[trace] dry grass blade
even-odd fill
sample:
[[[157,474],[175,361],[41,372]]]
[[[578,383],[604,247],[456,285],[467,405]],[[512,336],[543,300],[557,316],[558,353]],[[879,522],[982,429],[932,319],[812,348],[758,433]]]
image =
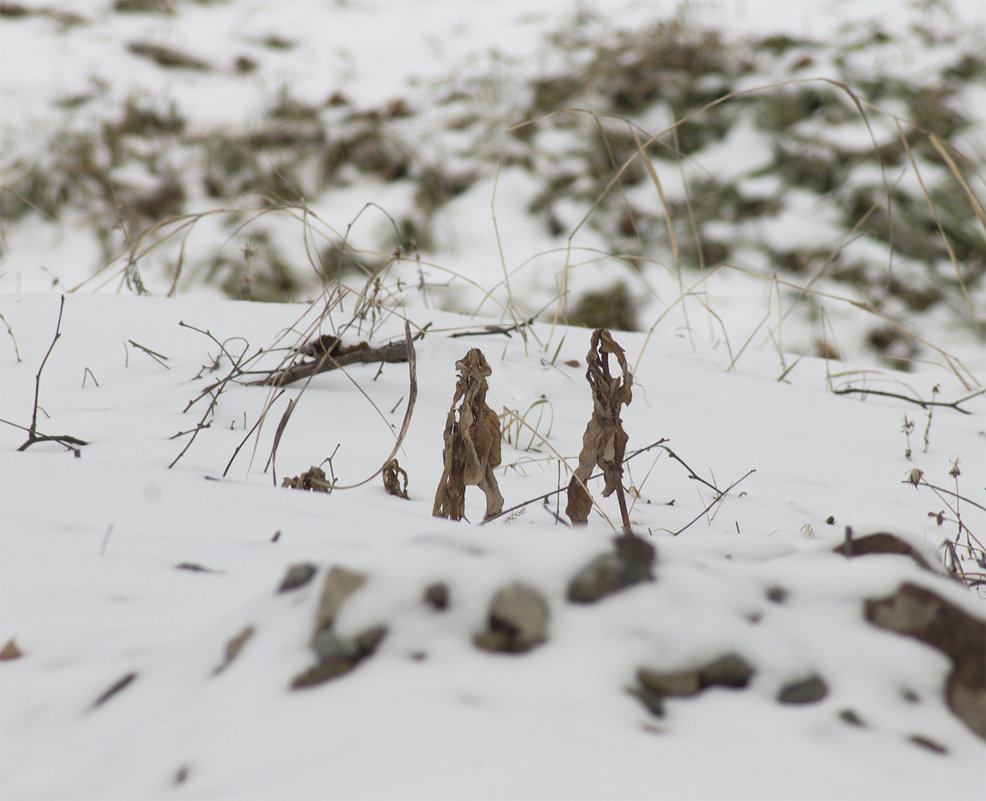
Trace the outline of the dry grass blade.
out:
[[[502,510],[503,502],[493,470],[501,463],[501,438],[499,418],[486,403],[487,377],[493,373],[481,350],[473,348],[455,365],[459,374],[452,403],[449,410],[444,431],[443,472],[435,497],[432,515],[453,520],[463,519],[465,511],[465,487],[471,485],[483,489],[487,503],[485,518],[492,518]],[[457,414],[456,406],[461,401]]]
[[[974,194],[965,178],[959,170],[953,158],[946,149],[946,145],[936,134],[929,134],[929,141],[945,162],[952,174],[962,187],[972,210],[982,224],[986,228],[986,212]]]
[[[586,378],[591,388],[593,400],[593,412],[583,436],[583,447],[579,457],[579,463],[569,483],[566,512],[575,524],[586,524],[592,501],[585,485],[596,465],[602,469],[605,483],[603,496],[607,497],[616,491],[620,505],[624,533],[630,534],[631,530],[622,483],[623,462],[628,437],[623,429],[620,415],[621,407],[632,402],[632,378],[623,349],[613,339],[609,331],[597,328],[592,335],[588,352]],[[611,353],[617,360],[622,374],[612,377],[608,360]]]
[[[408,403],[402,425],[391,451],[381,466],[372,475],[361,481],[351,485],[335,486],[334,489],[351,489],[364,485],[380,474],[395,457],[403,442],[408,430],[415,405],[418,391],[416,372],[416,355],[410,330],[410,324],[405,321],[405,340],[404,344],[409,370],[409,382]]]

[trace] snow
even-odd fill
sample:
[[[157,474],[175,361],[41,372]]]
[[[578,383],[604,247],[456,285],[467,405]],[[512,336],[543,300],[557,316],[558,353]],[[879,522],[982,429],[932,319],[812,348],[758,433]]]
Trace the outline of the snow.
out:
[[[582,532],[563,527],[534,503],[518,517],[477,526],[480,498],[467,494],[471,524],[431,519],[431,493],[441,471],[441,430],[453,383],[452,363],[471,345],[483,347],[492,360],[490,404],[522,410],[543,393],[555,414],[549,441],[572,463],[590,403],[578,368],[546,366],[514,338],[427,336],[417,344],[419,398],[399,460],[410,476],[411,502],[387,496],[377,482],[320,496],[274,487],[264,464],[283,405],[275,405],[252,459],[248,445],[225,480],[215,480],[261,409],[268,389],[240,386],[221,395],[215,420],[171,471],[167,469],[199,412],[180,413],[208,379],[193,378],[216,353],[215,343],[178,322],[265,347],[297,323],[306,308],[189,298],[171,300],[77,295],[66,300],[61,333],[41,378],[42,429],[89,440],[78,459],[49,443],[16,453],[25,433],[6,425],[0,432],[3,483],[2,640],[15,637],[26,657],[2,664],[4,797],[132,798],[188,793],[196,797],[317,797],[327,788],[345,798],[649,797],[660,789],[675,797],[973,797],[981,783],[982,744],[948,713],[940,700],[948,663],[940,654],[914,641],[873,630],[861,618],[861,600],[890,594],[902,580],[929,585],[977,615],[983,606],[959,586],[927,575],[902,556],[846,560],[829,552],[847,524],[859,532],[898,531],[933,554],[942,534],[924,514],[935,501],[901,482],[912,465],[903,458],[900,402],[835,397],[824,389],[824,365],[811,359],[778,384],[771,359],[759,370],[730,374],[682,340],[618,335],[632,360],[638,357],[636,398],[623,414],[632,450],[664,437],[697,472],[724,485],[756,469],[719,508],[677,537],[670,536],[712,500],[673,460],[643,455],[633,465],[633,526],[658,547],[657,580],[585,608],[564,601],[566,582],[614,533],[598,516]],[[300,472],[339,448],[333,462],[341,484],[357,483],[389,452],[407,388],[406,366],[390,364],[373,382],[374,366],[348,368],[389,422],[338,371],[315,378],[284,432],[276,461],[281,474]],[[292,693],[289,680],[310,661],[307,645],[318,581],[288,596],[273,593],[288,564],[344,565],[371,577],[340,614],[338,629],[351,634],[383,621],[391,630],[380,649],[354,672],[321,687]],[[672,702],[666,719],[653,719],[627,691],[639,665],[674,669],[732,650],[747,655],[759,671],[750,689]],[[2,418],[26,423],[33,403],[34,373],[51,340],[59,299],[49,295],[6,295],[0,310],[18,340],[19,364],[9,335],[3,342]],[[552,612],[548,643],[527,655],[495,657],[471,645],[494,589],[514,579],[529,582],[546,593]],[[984,475],[986,460],[974,443],[986,409],[979,397],[972,417],[936,412],[928,454],[916,453],[913,464],[942,477],[952,456],[962,457],[963,479]],[[557,466],[505,445],[500,482],[508,506],[556,487]],[[811,708],[783,708],[772,697],[783,683],[815,671],[831,682],[830,698]],[[226,642],[249,624],[258,632],[230,668],[215,676]],[[420,602],[424,586],[448,581],[452,608],[439,614]],[[133,671],[139,678],[98,710],[90,706],[115,681]],[[582,356],[586,332],[570,330],[557,362]],[[434,328],[476,330],[480,320],[435,313]],[[920,750],[906,739],[916,733],[947,746],[946,757]],[[767,602],[764,591],[778,584],[792,593],[784,606]],[[851,707],[868,723],[860,732],[836,717]],[[166,368],[126,343],[131,340],[168,357]],[[377,333],[380,342],[400,330],[395,319]],[[180,789],[170,784],[183,765],[188,777]],[[184,561],[216,572],[175,570]],[[916,705],[901,699],[905,688],[923,699]],[[912,386],[942,377],[909,376]]]
[[[0,646],[14,639],[24,656],[0,663],[0,795],[4,798],[368,798],[491,799],[520,798],[981,799],[985,747],[944,704],[948,658],[913,639],[876,629],[863,619],[863,603],[915,582],[981,619],[984,597],[899,555],[844,559],[832,551],[845,533],[895,532],[936,565],[956,526],[929,518],[943,501],[904,480],[917,467],[934,483],[984,504],[986,401],[986,356],[969,348],[963,371],[938,358],[908,372],[799,356],[818,332],[781,318],[771,283],[740,282],[736,272],[710,274],[686,300],[672,266],[648,280],[666,323],[648,333],[614,332],[634,372],[634,399],[622,414],[632,453],[662,439],[689,468],[658,447],[633,457],[625,474],[633,530],[657,549],[654,578],[587,606],[566,600],[567,583],[619,533],[597,512],[584,530],[564,526],[564,494],[539,500],[567,483],[592,406],[584,372],[589,331],[541,322],[506,337],[483,328],[542,308],[563,280],[586,286],[616,263],[595,253],[592,232],[546,244],[524,207],[510,201],[533,192],[527,172],[506,168],[448,204],[441,262],[400,265],[385,277],[385,314],[359,319],[354,291],[322,321],[325,296],[294,304],[236,303],[203,286],[173,298],[113,294],[120,277],[106,275],[65,297],[59,339],[53,343],[63,290],[85,278],[98,255],[68,219],[58,229],[23,222],[7,236],[0,274],[0,564]],[[283,84],[297,97],[322,102],[338,81],[369,107],[449,76],[491,81],[491,101],[509,106],[515,73],[551,73],[538,50],[543,34],[593,3],[281,2],[244,1],[214,7],[189,4],[173,17],[112,14],[109,3],[59,2],[56,7],[101,21],[68,37],[48,17],[3,23],[2,79],[0,86],[4,146],[33,147],[23,133],[53,113],[45,98],[85,91],[106,74],[118,98],[153,85],[156,98],[180,95],[199,123],[248,121]],[[483,526],[480,491],[467,489],[467,522],[432,518],[433,494],[442,471],[442,431],[455,384],[454,363],[471,347],[482,347],[492,368],[488,402],[497,413],[517,412],[535,428],[504,444],[498,479],[507,506],[537,500]],[[230,384],[183,455],[209,400],[188,404],[230,369],[230,356],[299,345],[314,331],[376,346],[403,338],[405,316],[415,334],[417,402],[397,458],[409,476],[410,501],[388,496],[375,473],[393,448],[411,391],[407,364],[350,366],[284,390]],[[290,690],[291,679],[312,664],[311,632],[322,581],[332,565],[365,573],[369,580],[345,604],[334,626],[345,637],[382,623],[389,630],[377,651],[347,674],[309,690]],[[495,590],[516,580],[542,591],[551,610],[546,643],[525,654],[490,654],[473,645]],[[637,669],[682,670],[729,652],[739,653],[756,668],[750,687],[670,701],[657,718],[631,693]],[[691,5],[688,14],[819,37],[876,3]],[[179,46],[225,68],[243,52],[266,61],[253,85],[224,74],[160,84],[159,74],[120,45],[137,38]],[[316,227],[344,230],[369,199],[392,211],[407,201],[400,186],[357,184],[316,205]],[[790,707],[775,700],[781,686],[815,673],[830,690],[819,703]],[[319,463],[349,489],[307,494],[277,484]],[[20,450],[35,407],[36,376],[48,353],[38,385],[38,430],[84,439],[77,456],[51,441]],[[793,244],[833,235],[807,204],[799,218],[777,218]],[[475,286],[454,296],[464,315],[436,309],[431,301],[455,273]],[[596,24],[628,25],[651,16],[652,3],[622,3]],[[296,592],[275,592],[289,564],[317,564],[317,577]],[[962,404],[929,412],[898,397],[832,393],[847,386]],[[425,586],[447,582],[450,608],[439,612],[421,601]],[[220,245],[228,234],[204,219],[187,243]],[[255,634],[219,673],[230,640],[250,626]],[[715,153],[715,170],[752,168],[726,150]],[[619,522],[616,500],[589,483],[609,521]],[[981,537],[986,515],[967,503],[962,520]],[[281,52],[256,43],[272,33],[300,44]],[[298,401],[278,441],[275,471],[266,464],[290,401]],[[100,705],[96,699],[130,673],[133,681]],[[272,370],[286,352],[271,350],[259,363]],[[298,222],[295,256],[305,259],[304,227]],[[945,747],[943,755],[914,744],[915,735]],[[927,336],[948,343],[951,320]],[[904,417],[916,423],[905,459]],[[586,210],[560,207],[571,227]],[[839,718],[848,709],[863,719],[861,728]],[[961,11],[982,24],[981,3]],[[371,212],[353,228],[381,224]],[[714,490],[738,483],[718,504]]]

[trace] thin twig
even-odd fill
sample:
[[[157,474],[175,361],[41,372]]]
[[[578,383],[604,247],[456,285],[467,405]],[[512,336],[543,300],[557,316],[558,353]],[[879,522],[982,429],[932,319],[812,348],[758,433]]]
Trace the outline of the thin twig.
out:
[[[131,339],[127,341],[135,347],[144,352],[167,369],[170,369],[170,365],[166,364],[168,357],[158,353],[138,343]]]
[[[5,325],[13,343],[16,359],[19,364],[22,361],[14,332],[4,316],[0,312],[0,319]]]
[[[536,315],[525,320],[510,326],[506,327],[498,325],[488,325],[483,330],[461,331],[451,334],[449,338],[457,338],[471,336],[500,335],[501,334],[509,337],[512,332],[518,331],[534,323]]]
[[[70,435],[42,435],[37,433],[37,420],[39,405],[40,383],[42,373],[48,359],[54,347],[61,335],[60,329],[64,308],[65,298],[62,294],[60,301],[59,312],[56,325],[55,335],[40,365],[35,377],[35,393],[31,424],[27,429],[29,438],[18,448],[18,452],[26,451],[31,445],[41,442],[53,441],[74,452],[77,457],[80,453],[77,446],[86,446],[88,442]]]
[[[257,420],[238,445],[227,463],[222,475],[226,477],[235,459],[240,451],[264,420],[264,415],[259,415]],[[274,403],[278,400],[285,390],[281,389],[274,397],[269,404],[268,408],[272,407]],[[276,476],[275,478],[275,486],[276,484]]]
[[[364,485],[378,476],[396,455],[402,444],[409,428],[418,393],[418,388],[416,370],[416,354],[413,344],[409,323],[405,320],[405,340],[402,344],[404,351],[404,358],[396,361],[404,361],[408,362],[409,380],[408,402],[403,422],[395,443],[390,454],[373,474],[356,484],[341,486],[334,486],[334,489],[352,489]]]
[[[482,521],[478,525],[482,526],[500,517],[539,501],[543,501],[567,491],[568,487],[566,486],[547,493],[543,493],[535,497],[514,506],[503,510],[498,514]],[[663,443],[668,441],[665,437],[647,446],[637,450],[626,456],[623,461],[624,465],[631,459],[656,447],[664,448]],[[589,480],[602,477],[603,472],[597,472],[589,477]]]
[[[676,531],[672,532],[672,536],[676,536],[683,532],[709,512],[717,503],[721,502],[732,489],[750,475],[756,472],[755,468],[751,470],[731,484],[724,490],[719,493],[716,498],[688,523],[683,527]]]
[[[903,400],[920,406],[926,409],[937,406],[951,408],[963,414],[969,415],[971,412],[960,407],[960,404],[986,393],[986,389],[980,390],[953,402],[935,401],[927,401],[901,394],[879,390],[853,387],[838,389],[832,389],[833,394],[842,395],[855,393],[866,395],[873,395]]]

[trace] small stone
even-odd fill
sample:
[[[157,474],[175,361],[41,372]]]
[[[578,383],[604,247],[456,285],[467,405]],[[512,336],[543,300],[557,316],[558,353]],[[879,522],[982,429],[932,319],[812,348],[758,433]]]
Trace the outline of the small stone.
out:
[[[731,653],[718,658],[701,669],[699,678],[702,688],[713,686],[722,686],[734,688],[742,688],[747,686],[754,672],[753,668],[741,656]]]
[[[443,582],[438,582],[428,585],[425,589],[423,598],[425,603],[433,609],[437,611],[443,611],[447,609],[449,604],[449,590],[448,585]]]
[[[858,727],[865,727],[865,724],[858,714],[851,708],[840,710],[839,714],[839,718],[844,722],[850,725]]]
[[[491,602],[487,621],[488,629],[474,636],[474,643],[485,650],[516,653],[528,651],[545,640],[549,612],[547,602],[537,590],[522,583],[516,582],[499,589]]]
[[[766,591],[766,596],[768,600],[775,603],[782,604],[786,602],[789,596],[789,592],[786,588],[779,586],[771,586]]]
[[[928,562],[916,548],[901,538],[886,532],[875,533],[856,539],[851,536],[851,532],[847,532],[847,540],[832,550],[850,558],[876,554],[892,554],[908,556],[924,569],[934,572]]]
[[[697,694],[701,688],[700,674],[698,670],[692,670],[673,672],[665,672],[657,671],[647,668],[638,669],[637,677],[645,692],[652,695],[683,697],[691,696]]]
[[[289,566],[277,591],[279,593],[285,593],[299,588],[308,584],[315,575],[318,567],[314,564],[305,562],[303,563],[297,563]]]
[[[817,676],[812,676],[808,678],[787,684],[781,689],[778,695],[778,702],[785,704],[792,704],[796,705],[814,703],[820,701],[827,695],[828,689],[824,680]]]
[[[567,595],[568,600],[577,603],[592,603],[608,595],[616,592],[624,586],[621,580],[623,565],[617,554],[613,553],[607,553],[596,557],[578,572],[569,584]]]
[[[865,618],[876,626],[907,636],[913,637],[943,652],[952,661],[952,669],[947,679],[946,696],[949,709],[980,738],[986,738],[986,621],[970,614],[936,593],[909,582],[901,585],[894,594],[887,598],[866,600],[864,607]]]
[[[23,653],[16,643],[15,639],[11,637],[0,652],[0,661],[10,661],[22,658],[24,655]]]
[[[334,629],[335,619],[346,600],[367,581],[366,575],[335,566],[327,573],[317,608],[311,644],[316,656],[316,663],[293,679],[291,685],[292,689],[312,687],[349,672],[374,652],[389,631],[385,625],[372,626],[354,637],[348,637],[338,634]]]
[[[292,689],[300,689],[315,686],[348,673],[373,653],[389,631],[385,625],[377,625],[365,630],[355,637],[350,638],[342,637],[330,630],[320,632],[313,643],[313,647],[316,653],[317,663],[295,677],[291,685]]]
[[[570,582],[567,593],[568,600],[578,603],[592,603],[632,585],[653,578],[651,569],[655,559],[655,549],[651,544],[635,535],[624,535],[614,539],[616,551],[597,556],[578,572]]]
[[[313,642],[320,632],[331,628],[335,618],[345,601],[364,584],[367,579],[366,575],[337,566],[333,566],[326,576],[316,614],[316,623],[314,629]]]

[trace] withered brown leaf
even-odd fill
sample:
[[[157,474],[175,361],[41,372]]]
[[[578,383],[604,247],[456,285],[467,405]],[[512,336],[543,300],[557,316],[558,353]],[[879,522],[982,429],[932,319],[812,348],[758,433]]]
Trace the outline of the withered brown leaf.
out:
[[[499,419],[495,412],[486,404],[487,378],[492,372],[481,350],[473,348],[455,365],[459,374],[452,403],[447,416],[444,433],[443,472],[435,497],[433,516],[461,520],[465,512],[465,487],[471,485],[478,486],[486,496],[487,505],[485,519],[494,516],[502,510],[503,502],[494,473],[501,460],[501,436]],[[461,400],[461,405],[456,416],[456,404]]]
[[[399,464],[396,458],[387,462],[382,471],[382,475],[384,487],[389,494],[405,499],[410,499],[407,493],[408,479],[408,474]]]
[[[592,503],[585,485],[595,467],[602,468],[605,482],[603,494],[606,498],[616,490],[619,499],[625,533],[631,531],[622,486],[622,467],[628,437],[623,428],[620,416],[621,407],[631,402],[633,377],[629,369],[623,349],[613,339],[608,329],[596,329],[591,336],[590,346],[586,359],[587,364],[586,377],[591,389],[593,401],[593,413],[583,436],[583,445],[578,465],[569,484],[566,513],[575,524],[586,524]],[[622,373],[615,377],[610,374],[609,355],[615,356]]]
[[[297,477],[287,477],[283,478],[281,486],[297,489],[328,493],[332,487],[321,467],[313,466]]]

